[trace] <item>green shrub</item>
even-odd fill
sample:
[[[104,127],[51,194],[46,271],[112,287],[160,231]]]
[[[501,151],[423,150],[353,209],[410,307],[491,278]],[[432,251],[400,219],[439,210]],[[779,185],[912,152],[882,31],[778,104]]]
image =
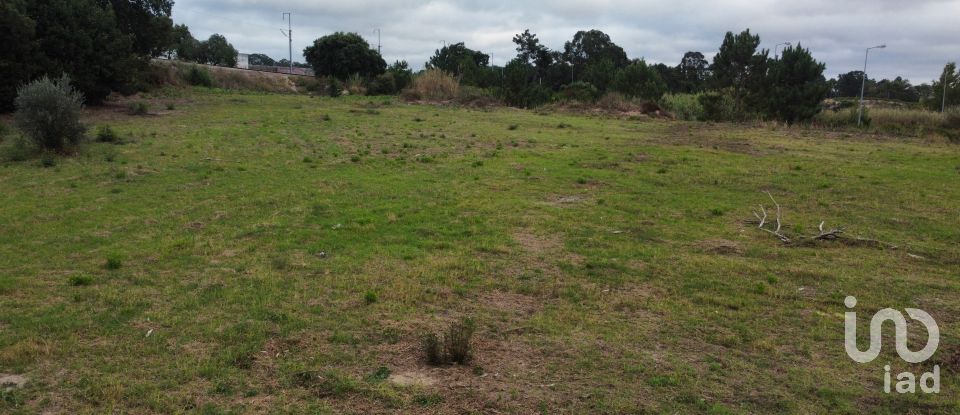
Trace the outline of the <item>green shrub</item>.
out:
[[[579,101],[577,102],[588,103],[596,101],[599,93],[596,87],[587,82],[579,81],[562,86],[560,90],[557,94],[557,99]]]
[[[128,107],[128,113],[131,115],[138,116],[147,115],[149,111],[149,107],[146,103],[141,101],[131,103]]]
[[[344,90],[344,84],[336,78],[330,78],[329,86],[328,84],[327,89],[329,97],[338,97],[342,95]]]
[[[211,73],[205,68],[193,65],[187,73],[185,78],[188,83],[193,86],[212,87],[213,85],[213,81]]]
[[[90,286],[93,282],[93,278],[87,275],[74,275],[69,277],[68,281],[69,285],[74,286]]]
[[[699,95],[698,100],[702,108],[703,116],[703,120],[714,121],[728,121],[733,120],[737,117],[734,111],[735,103],[733,98],[729,93],[722,92],[709,92]]]
[[[116,256],[112,256],[107,258],[104,264],[104,268],[108,270],[119,270],[122,266],[122,260]]]
[[[67,147],[80,143],[86,130],[79,120],[83,106],[83,95],[70,86],[70,79],[66,76],[53,80],[45,77],[18,88],[18,95],[15,101],[16,112],[15,117],[15,124],[34,145],[40,148],[63,152]]]
[[[397,93],[397,85],[394,73],[391,72],[387,72],[378,76],[371,81],[367,89],[367,95],[393,95]]]
[[[96,140],[99,142],[110,143],[115,143],[121,141],[118,135],[109,125],[103,125],[98,128],[96,136]]]
[[[666,110],[674,115],[678,119],[690,121],[699,121],[704,119],[704,109],[700,101],[700,94],[665,94],[661,100],[661,104]]]

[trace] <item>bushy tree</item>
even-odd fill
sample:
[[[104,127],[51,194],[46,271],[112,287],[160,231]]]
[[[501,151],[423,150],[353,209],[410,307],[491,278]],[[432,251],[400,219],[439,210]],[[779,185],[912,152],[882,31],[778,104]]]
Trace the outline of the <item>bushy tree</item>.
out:
[[[650,100],[658,100],[667,90],[666,85],[657,72],[651,67],[646,64],[644,60],[638,60],[633,63],[623,68],[618,71],[613,82],[613,89],[628,97],[635,97]]]
[[[207,41],[201,42],[199,50],[199,62],[206,64],[230,67],[234,67],[237,65],[238,51],[227,40],[223,35],[217,34],[212,34]]]
[[[370,46],[362,37],[355,33],[336,32],[318,39],[303,51],[307,61],[313,68],[317,76],[328,76],[344,80],[355,74],[365,77],[372,77],[384,73],[387,65],[378,52],[370,48]]]
[[[80,116],[83,106],[83,95],[70,86],[70,81],[67,75],[53,81],[45,76],[40,79],[18,88],[18,95],[15,101],[16,112],[14,120],[17,128],[39,148],[57,151],[62,151],[79,142],[84,136],[85,128],[80,122]]]
[[[917,91],[909,81],[899,76],[892,80],[884,79],[876,83],[875,97],[881,98],[909,102],[918,102],[920,97]]]
[[[527,108],[535,107],[543,104],[549,101],[552,96],[552,91],[540,85],[537,79],[537,70],[530,64],[525,62],[520,59],[513,59],[504,69],[504,75],[503,86],[501,91],[504,101],[513,106]]]
[[[770,61],[769,72],[767,83],[769,87],[766,92],[764,99],[766,110],[766,115],[790,123],[809,120],[819,112],[822,100],[827,96],[828,88],[823,73],[825,65],[815,60],[808,50],[799,45],[789,46],[784,50],[779,60]]]
[[[735,110],[739,113],[743,108],[742,104],[748,88],[751,84],[758,85],[757,78],[764,75],[763,70],[757,65],[764,65],[766,59],[759,59],[755,57],[760,40],[759,36],[751,34],[748,29],[736,35],[731,32],[727,32],[718,54],[714,56],[711,68],[716,88],[731,88],[733,92]]]
[[[564,55],[565,59],[576,67],[580,67],[603,61],[608,61],[616,68],[620,68],[629,64],[630,62],[623,48],[615,44],[608,35],[601,31],[597,30],[591,30],[589,31],[580,31],[575,34],[572,40],[565,43],[564,50]]]
[[[376,77],[369,83],[368,90],[368,95],[392,95],[401,91],[411,84],[413,75],[406,61],[397,61],[389,66],[386,72]]]
[[[515,35],[512,41],[517,45],[516,49],[518,53],[517,58],[524,62],[534,65],[541,79],[547,77],[551,67],[562,59],[562,55],[551,52],[546,46],[542,45],[536,35],[532,33],[527,28],[524,33]]]
[[[485,72],[489,64],[489,55],[467,48],[463,42],[444,46],[443,48],[436,50],[434,54],[425,65],[429,69],[438,69],[451,74],[460,78],[461,83],[466,85],[481,86],[485,86]]]
[[[960,77],[957,71],[957,66],[955,62],[951,62],[946,64],[939,78],[932,83],[932,97],[927,102],[928,109],[939,110],[944,102],[944,88],[946,85],[946,107],[960,105]]]
[[[695,93],[703,91],[710,76],[709,68],[709,63],[701,52],[691,52],[685,53],[680,63],[676,68],[678,82],[676,91],[684,93]]]
[[[201,43],[193,37],[187,26],[183,25],[175,25],[172,31],[172,40],[168,52],[175,55],[177,59],[185,61],[196,62],[199,60]]]
[[[174,30],[171,15],[174,1],[170,0],[109,0],[117,20],[118,27],[124,34],[132,39],[132,47],[135,54],[145,57],[155,57],[165,52],[173,41]]]
[[[249,55],[248,59],[249,65],[264,66],[276,66],[277,62],[265,54],[255,53]]]
[[[45,72],[53,76],[69,74],[74,86],[83,93],[88,103],[99,103],[113,91],[119,89],[128,83],[142,66],[142,57],[136,54],[132,48],[132,39],[120,30],[112,8],[104,5],[100,0],[36,0],[27,3],[27,13],[36,23],[36,36],[45,65]]]
[[[838,76],[835,86],[835,95],[839,97],[859,97],[861,92],[861,87],[864,82],[864,73],[861,71],[852,71]],[[871,79],[866,79],[866,96],[872,95],[869,92],[877,82]]]

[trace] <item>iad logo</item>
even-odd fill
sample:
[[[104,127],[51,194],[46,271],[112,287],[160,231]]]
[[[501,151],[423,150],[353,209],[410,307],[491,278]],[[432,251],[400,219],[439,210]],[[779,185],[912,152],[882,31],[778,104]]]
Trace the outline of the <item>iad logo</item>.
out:
[[[913,319],[922,323],[928,332],[928,340],[926,346],[918,352],[910,351],[907,345],[907,321],[902,313],[889,307],[876,313],[871,321],[870,328],[870,346],[865,352],[859,350],[857,346],[857,312],[845,312],[845,348],[848,355],[855,361],[862,363],[870,363],[878,357],[881,350],[882,325],[887,321],[892,321],[895,326],[897,354],[905,361],[909,363],[921,363],[932,357],[939,345],[939,328],[936,322],[929,314],[922,310],[910,308],[905,309],[908,315]],[[923,374],[920,379],[920,388],[925,393],[939,393],[940,385],[939,366],[935,364],[933,372]],[[912,372],[903,372],[896,376],[897,381],[895,389],[899,393],[916,393],[917,378]],[[887,394],[891,392],[891,382],[890,365],[885,365],[884,390]],[[844,302],[847,308],[852,309],[857,306],[857,299],[849,295]]]

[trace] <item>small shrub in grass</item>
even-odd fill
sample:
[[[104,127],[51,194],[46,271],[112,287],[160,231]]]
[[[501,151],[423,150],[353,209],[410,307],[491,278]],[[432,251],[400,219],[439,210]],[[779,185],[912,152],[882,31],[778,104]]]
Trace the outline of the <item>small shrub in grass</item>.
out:
[[[70,81],[67,76],[52,80],[45,77],[18,88],[18,95],[15,101],[16,112],[14,120],[17,127],[36,147],[61,152],[81,141],[86,130],[80,121],[80,115],[83,108],[83,95],[70,86]]]
[[[186,80],[189,84],[194,86],[211,87],[213,86],[213,80],[209,71],[205,68],[196,66],[192,66],[185,76]]]
[[[378,296],[375,292],[371,291],[367,291],[364,295],[364,300],[367,305],[375,303],[378,301]]]
[[[508,126],[508,130],[513,131],[517,130],[520,127],[516,124],[513,124]]]
[[[128,108],[128,113],[131,115],[138,116],[147,115],[149,111],[148,105],[145,102],[139,101],[130,104]]]
[[[104,268],[108,270],[119,270],[122,266],[122,260],[116,256],[112,256],[107,258],[104,264]]]
[[[166,104],[166,108],[168,111],[172,111],[176,109],[175,103],[170,102]]]
[[[386,367],[380,367],[370,375],[369,379],[373,381],[381,381],[386,380],[390,377],[391,373],[390,369]]]
[[[473,353],[471,341],[473,335],[475,331],[475,324],[472,319],[466,318],[462,320],[454,323],[441,336],[434,333],[430,333],[424,336],[423,343],[424,353],[428,363],[432,365],[465,364],[469,363],[473,357]]]
[[[69,285],[74,286],[90,286],[93,282],[93,278],[87,275],[72,275],[68,280]]]
[[[413,397],[413,401],[417,404],[424,407],[437,405],[443,402],[443,397],[436,393],[431,393],[427,394],[423,393],[419,393]]]
[[[42,167],[46,168],[55,167],[57,163],[56,157],[53,153],[49,152],[43,152],[41,158],[40,162]]]
[[[103,125],[98,128],[96,136],[96,140],[99,142],[108,143],[116,143],[120,141],[119,137],[116,133],[109,125]]]

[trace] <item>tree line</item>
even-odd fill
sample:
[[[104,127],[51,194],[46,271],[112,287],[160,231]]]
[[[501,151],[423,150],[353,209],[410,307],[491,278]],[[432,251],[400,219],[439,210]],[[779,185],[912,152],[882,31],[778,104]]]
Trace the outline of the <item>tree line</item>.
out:
[[[462,85],[479,88],[516,107],[534,107],[556,99],[590,101],[612,92],[631,98],[658,102],[667,94],[693,94],[710,119],[772,118],[792,122],[812,118],[825,97],[857,96],[864,75],[856,70],[827,81],[823,74],[825,66],[800,45],[786,47],[779,56],[770,56],[770,50],[759,48],[761,38],[747,30],[739,33],[727,32],[712,60],[699,51],[686,51],[676,65],[652,64],[641,58],[632,58],[604,32],[597,30],[578,31],[558,49],[550,49],[529,29],[513,37],[517,55],[503,66],[491,65],[489,55],[457,42],[436,50],[423,66],[452,74]],[[67,73],[88,103],[99,104],[111,91],[132,92],[142,87],[144,70],[151,59],[165,54],[186,61],[235,67],[238,50],[219,33],[198,41],[185,25],[174,25],[171,16],[173,0],[4,0],[0,5],[0,31],[6,41],[0,43],[0,111],[11,110],[17,86],[46,74],[54,77]],[[307,62],[292,65],[313,68],[317,76],[340,82],[360,80],[370,94],[395,94],[407,87],[415,75],[405,60],[390,64],[357,33],[337,32],[317,39],[302,52]],[[955,66],[950,64],[934,84],[914,86],[902,78],[878,81],[867,79],[866,96],[926,103],[932,108],[947,86],[947,105],[960,104],[960,93],[951,93],[959,84]],[[250,65],[287,66],[291,62],[256,53],[250,55]]]

